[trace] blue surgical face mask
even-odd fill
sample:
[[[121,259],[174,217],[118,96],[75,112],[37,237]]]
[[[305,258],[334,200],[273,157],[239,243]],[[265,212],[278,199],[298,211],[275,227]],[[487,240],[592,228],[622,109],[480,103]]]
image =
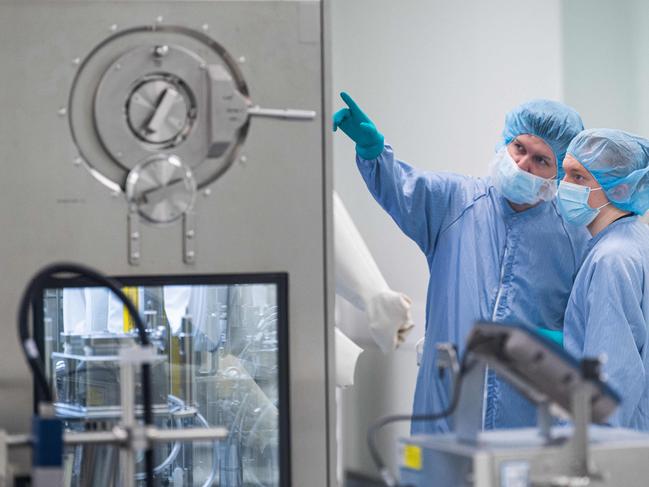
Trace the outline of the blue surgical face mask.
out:
[[[561,181],[558,188],[557,205],[559,211],[565,220],[573,225],[584,226],[590,224],[599,213],[602,208],[610,204],[609,202],[597,208],[590,207],[588,203],[589,196],[591,191],[595,191],[602,190],[601,186],[597,188],[592,188],[571,183],[565,181]]]
[[[509,153],[505,146],[496,154],[492,168],[492,176],[494,185],[506,199],[515,204],[535,204],[541,201],[549,201],[555,197],[557,190],[557,184],[554,178],[545,179],[520,169]]]

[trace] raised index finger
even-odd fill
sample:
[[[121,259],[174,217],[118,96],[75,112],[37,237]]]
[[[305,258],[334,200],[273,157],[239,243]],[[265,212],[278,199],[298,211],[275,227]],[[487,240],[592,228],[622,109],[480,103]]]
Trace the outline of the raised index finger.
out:
[[[350,95],[345,92],[341,92],[340,96],[350,109],[350,110],[356,114],[363,114],[363,112]]]

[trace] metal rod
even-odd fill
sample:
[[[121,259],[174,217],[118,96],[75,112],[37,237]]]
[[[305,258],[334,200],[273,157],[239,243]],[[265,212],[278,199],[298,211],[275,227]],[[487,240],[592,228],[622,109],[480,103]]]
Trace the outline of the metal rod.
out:
[[[454,420],[456,427],[456,434],[459,441],[466,443],[476,443],[483,426],[483,402],[484,390],[486,386],[487,369],[487,365],[484,361],[479,359],[475,365],[469,368],[465,374],[460,387],[460,399],[454,414]]]
[[[146,428],[146,438],[153,443],[160,443],[180,441],[215,441],[227,438],[229,433],[227,428],[220,427],[202,428],[188,428],[169,430],[162,430],[155,427]],[[114,444],[119,446],[127,444],[129,437],[127,430],[118,426],[109,431],[69,432],[64,432],[64,444],[69,445],[106,444]],[[31,436],[26,434],[7,435],[7,444],[9,448],[27,447],[31,446],[32,440]]]
[[[551,428],[552,428],[553,418],[550,412],[550,406],[549,402],[545,401],[537,405],[537,421],[540,435],[549,443],[552,439]]]
[[[290,120],[314,120],[316,116],[316,111],[307,110],[285,109],[276,109],[262,108],[258,106],[254,106],[247,109],[249,116]]]
[[[120,385],[122,412],[122,423],[126,429],[131,429],[136,426],[135,411],[134,383],[134,368],[132,363],[127,360],[123,360],[121,364],[120,373]],[[120,449],[120,461],[121,485],[124,487],[135,487],[135,451],[130,447]]]
[[[587,382],[577,387],[572,396],[572,403],[574,430],[572,440],[572,470],[575,475],[582,476],[588,476],[589,470],[589,425],[591,418],[591,403],[592,395],[590,383]]]
[[[6,443],[9,448],[18,447],[32,447],[32,439],[31,435],[27,434],[14,434],[12,435],[7,435],[6,439]]]
[[[148,428],[146,434],[147,438],[152,442],[156,443],[180,441],[213,441],[227,438],[228,432],[227,428],[217,427],[210,428],[188,428],[176,430],[162,430],[155,428]]]
[[[110,431],[80,432],[64,432],[64,443],[68,445],[104,444],[114,444],[121,446],[127,442],[128,438],[128,433],[122,428],[117,427]]]

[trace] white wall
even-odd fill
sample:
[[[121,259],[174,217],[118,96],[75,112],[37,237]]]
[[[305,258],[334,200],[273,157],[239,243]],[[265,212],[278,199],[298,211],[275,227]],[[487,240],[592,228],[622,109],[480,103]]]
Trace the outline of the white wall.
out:
[[[579,111],[586,127],[611,127],[637,132],[641,130],[641,119],[647,110],[638,103],[647,87],[638,84],[638,71],[641,66],[649,67],[646,47],[649,47],[646,25],[649,13],[649,6],[646,1],[636,0],[564,0],[562,4],[562,18],[564,41],[564,98]],[[642,34],[645,38],[644,46],[635,40]]]
[[[560,0],[454,0],[332,0],[333,84],[335,91],[347,90],[375,122],[395,149],[398,157],[420,168],[431,170],[448,170],[477,176],[486,174],[506,111],[524,100],[535,97],[562,98],[561,11]],[[386,357],[374,348],[361,355],[356,377],[357,386],[343,392],[343,455],[345,468],[368,473],[374,472],[365,444],[366,425],[384,413],[410,412],[417,370],[412,342],[423,335],[425,298],[428,276],[425,259],[416,246],[404,236],[370,196],[355,167],[353,144],[341,133],[334,136],[335,186],[391,286],[413,297],[417,329],[406,347]],[[405,424],[385,434],[382,451],[392,459],[396,458],[396,436],[408,433]],[[339,318],[348,325],[363,317],[345,309]],[[336,95],[336,109],[343,106]]]
[[[645,0],[564,0],[562,10],[564,37],[564,71],[566,100],[579,110],[587,127],[608,127],[624,129],[649,138],[649,93],[647,82],[649,78],[649,30],[646,23],[649,18],[649,3]]]
[[[649,3],[645,0],[563,0],[562,11],[564,42],[564,84],[565,100],[580,111],[586,127],[603,127],[620,128],[649,138],[649,91],[646,84],[649,79],[649,34],[646,23],[649,18]],[[649,224],[649,212],[642,219]]]

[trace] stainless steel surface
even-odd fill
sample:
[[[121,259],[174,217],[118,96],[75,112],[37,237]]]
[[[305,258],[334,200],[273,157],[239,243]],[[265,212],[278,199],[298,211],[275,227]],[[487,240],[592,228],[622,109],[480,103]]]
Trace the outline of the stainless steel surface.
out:
[[[86,431],[81,433],[66,431],[64,437],[64,442],[69,445],[103,444],[114,444],[118,445],[125,444],[128,438],[128,433],[122,428],[116,427],[109,431]]]
[[[119,386],[120,390],[122,414],[120,422],[125,428],[131,432],[137,427],[135,415],[135,373],[134,362],[126,360],[122,360],[120,364],[120,381]],[[119,448],[120,481],[122,486],[127,487],[135,486],[135,473],[136,475],[135,460],[137,452],[134,448]]]
[[[574,428],[574,433],[571,439],[571,446],[568,458],[571,464],[571,471],[572,475],[581,477],[588,476],[591,471],[589,463],[589,443],[588,430],[591,419],[591,403],[594,391],[590,388],[588,384],[580,384],[573,393],[572,405]]]
[[[119,31],[98,45],[80,65],[73,87],[69,104],[70,122],[76,144],[91,168],[119,185],[120,181],[106,164],[112,163],[127,171],[143,160],[152,150],[173,151],[196,171],[199,187],[217,179],[230,166],[246,136],[249,115],[288,120],[313,120],[317,112],[288,109],[264,109],[252,107],[246,82],[227,50],[204,33],[178,25],[157,25],[153,27],[145,26]],[[91,127],[83,126],[83,120],[90,116],[95,124]]]
[[[263,108],[257,106],[253,106],[248,109],[248,114],[253,117],[272,118],[288,120],[313,120],[316,116],[316,112],[311,110],[281,109]]]
[[[601,453],[622,446],[636,459],[649,454],[649,434],[618,428],[591,429],[592,413],[603,393],[611,394],[611,401],[619,401],[615,394],[602,386],[596,361],[584,359],[581,363],[566,354],[553,343],[545,341],[526,328],[500,324],[476,323],[467,340],[467,354],[463,360],[461,389],[453,423],[453,433],[414,436],[401,441],[401,483],[417,487],[429,485],[434,474],[437,487],[482,486],[518,487],[523,486],[546,487],[567,487],[628,485],[625,470]],[[487,365],[493,366],[521,392],[536,391],[531,397],[548,398],[535,403],[539,408],[539,429],[508,429],[484,432],[482,411]],[[438,344],[436,348],[440,356],[436,364],[440,370],[457,367],[457,360],[448,344]],[[571,428],[552,428],[551,406],[559,405],[562,412],[568,410],[573,424]],[[542,383],[567,377],[572,385],[568,407],[564,405],[567,392]]]
[[[403,441],[404,450],[401,456],[401,483],[418,487],[429,487],[433,478],[435,487],[550,487],[587,485],[591,487],[645,487],[649,466],[646,460],[649,450],[649,435],[631,430],[590,426],[589,434],[590,438],[591,463],[596,465],[598,474],[593,476],[561,475],[555,474],[552,467],[563,462],[566,456],[565,446],[572,433],[571,428],[553,428],[552,437],[564,440],[548,446],[535,429],[517,429],[485,432],[481,433],[477,444],[460,443],[455,436],[449,434],[413,437]],[[421,461],[419,469],[413,461],[412,451],[419,451]],[[412,447],[410,461],[406,461],[405,445]]]
[[[555,418],[551,414],[550,409],[550,405],[547,403],[542,403],[537,406],[537,426],[538,426],[540,435],[549,441],[551,438],[551,428]]]
[[[16,447],[25,447],[30,445],[32,440],[30,435],[26,434],[14,434],[12,435],[7,435],[6,440],[6,445],[11,448]]]
[[[188,428],[180,430],[172,430],[150,429],[147,432],[147,436],[151,441],[160,443],[176,441],[208,441],[218,439],[225,439],[228,435],[228,430],[225,428]]]
[[[157,46],[151,44],[141,31],[135,30],[111,38],[88,57],[80,69],[78,80],[85,80],[94,72],[101,75],[100,81],[95,86],[82,84],[76,86],[73,93],[94,88],[95,94],[91,105],[85,105],[80,97],[71,98],[70,112],[91,110],[97,137],[113,162],[128,170],[149,154],[158,150],[177,149],[193,166],[202,162],[197,152],[193,152],[196,158],[190,159],[188,149],[195,151],[205,142],[193,131],[197,115],[197,104],[203,104],[207,101],[196,96],[207,91],[201,86],[206,82],[197,67],[205,62],[194,51],[181,46],[171,45],[168,55],[161,57],[155,54]],[[117,59],[107,59],[106,51],[110,52]],[[184,142],[188,146],[181,149]]]
[[[0,1],[0,62],[6,75],[0,97],[0,145],[4,159],[21,162],[7,165],[1,182],[0,224],[8,230],[0,243],[4,279],[0,285],[0,314],[12,317],[25,282],[39,267],[56,260],[71,260],[91,265],[110,275],[166,275],[287,271],[289,275],[291,449],[292,485],[317,487],[334,484],[332,429],[333,425],[333,381],[329,373],[331,350],[326,346],[333,329],[326,326],[331,313],[332,289],[326,277],[330,271],[330,211],[331,179],[328,88],[328,73],[324,73],[321,2],[267,1],[158,1]],[[106,156],[93,133],[92,112],[70,113],[71,86],[90,53],[108,37],[138,26],[181,26],[200,33],[204,24],[210,25],[207,34],[228,51],[254,102],[261,105],[315,109],[317,118],[309,123],[285,123],[268,119],[251,121],[245,140],[246,165],[235,164],[216,182],[216,167],[192,168],[196,177],[212,195],[195,201],[196,261],[192,266],[184,263],[180,221],[161,228],[141,223],[139,265],[133,268],[129,263],[127,215],[129,206],[121,194],[111,195],[125,184],[126,170]],[[12,432],[28,432],[31,397],[31,380],[15,342],[9,338],[0,343],[0,377],[4,402],[0,408],[0,425]],[[183,43],[187,36],[160,29],[151,39],[151,47]],[[79,117],[77,139],[85,142],[82,154],[72,141],[67,117]],[[7,337],[15,336],[11,319],[4,324]],[[203,49],[204,57],[217,59],[212,46]],[[202,44],[193,37],[186,44],[192,48]],[[61,106],[69,109],[65,117],[56,115]],[[100,182],[84,170],[89,165]],[[105,71],[97,70],[94,87]],[[235,61],[242,55],[247,59],[243,65]],[[78,156],[88,162],[72,164]],[[232,160],[237,161],[238,151],[232,151]]]
[[[103,444],[91,443],[86,443],[82,445],[83,447],[83,455],[81,459],[80,471],[81,485],[90,487],[95,485],[108,486],[114,485],[119,476],[120,467],[118,462],[119,452],[117,445],[107,448]]]
[[[483,361],[475,360],[473,364],[467,370],[461,384],[460,396],[458,405],[453,417],[453,421],[458,437],[459,441],[472,442],[476,441],[478,434],[483,428],[483,413],[484,407],[483,402],[487,365]]]
[[[130,265],[136,265],[140,263],[141,254],[140,219],[136,207],[132,206],[129,210],[127,220],[128,260]]]
[[[45,467],[36,467],[31,471],[30,486],[33,487],[47,487],[63,485],[63,470]]]
[[[619,395],[604,380],[582,377],[579,361],[554,343],[545,341],[530,329],[523,326],[486,322],[478,322],[474,326],[467,340],[467,347],[472,349],[472,354],[488,363],[489,367],[499,374],[510,383],[533,404],[550,403],[555,410],[563,411],[563,417],[571,415],[571,403],[575,389],[584,382],[592,389],[593,401],[591,411],[592,422],[602,425],[617,407],[620,401]]]
[[[436,351],[436,364],[437,368],[446,372],[450,373],[450,383],[454,383],[460,372],[460,362],[457,349],[452,343],[438,343],[435,345]]]
[[[196,240],[195,214],[190,210],[183,213],[183,259],[186,264],[193,264],[196,259],[196,248],[195,244]]]
[[[9,470],[8,465],[9,461],[8,452],[8,446],[7,442],[8,436],[4,430],[0,430],[0,487],[6,487],[9,474]]]
[[[190,407],[194,405],[194,379],[193,375],[194,345],[194,333],[192,320],[192,316],[183,316],[180,331],[177,335],[178,345],[178,355],[179,359],[177,365],[179,372],[178,391],[184,404]]]
[[[139,215],[149,222],[166,224],[173,222],[183,217],[186,212],[191,210],[196,199],[197,185],[192,172],[179,158],[173,155],[157,154],[147,158],[129,172],[126,182],[126,196],[130,204],[136,208]]]
[[[134,89],[127,102],[128,110],[127,116],[129,125],[134,134],[146,142],[153,144],[171,144],[176,145],[181,142],[182,134],[188,132],[191,114],[195,108],[191,106],[188,94],[183,92],[183,88],[176,79],[161,75],[158,75],[144,81]],[[155,49],[156,54],[162,48],[158,45]]]
[[[247,88],[239,69],[225,49],[215,40],[204,33],[182,25],[158,24],[153,26],[145,24],[121,30],[115,29],[114,34],[96,45],[79,66],[70,95],[69,105],[70,123],[76,145],[91,169],[117,184],[122,184],[125,173],[153,152],[171,150],[195,171],[200,186],[213,180],[232,164],[234,155],[245,138]],[[166,53],[161,57],[160,46],[166,46]],[[90,127],[85,124],[88,120],[94,121]],[[210,127],[219,127],[216,134]],[[212,149],[217,143],[219,151]],[[218,71],[219,77],[211,76]]]

